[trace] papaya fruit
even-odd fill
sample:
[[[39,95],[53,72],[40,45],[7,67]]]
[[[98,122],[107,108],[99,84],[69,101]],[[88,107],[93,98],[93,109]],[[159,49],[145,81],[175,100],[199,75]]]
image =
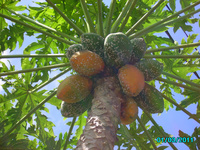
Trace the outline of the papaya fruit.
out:
[[[134,98],[128,97],[125,99],[127,100],[122,103],[121,104],[120,119],[122,124],[126,125],[130,124],[134,121],[136,120],[138,113],[138,108],[137,103],[132,99]]]
[[[84,50],[88,50],[94,52],[99,55],[103,60],[104,56],[104,38],[99,35],[95,33],[85,33],[81,35],[81,43],[83,47]]]
[[[163,68],[163,64],[157,61],[158,60],[148,59],[143,59],[141,60],[137,63],[135,65],[139,70],[143,72],[145,79],[145,81],[150,81],[154,79],[159,76],[160,76],[161,72],[162,74]]]
[[[130,63],[131,64],[135,64],[135,63],[140,61],[140,60],[144,55],[146,51],[146,44],[143,38],[135,38],[131,40],[130,40],[133,47],[132,52]]]
[[[141,109],[145,109],[147,112],[152,113],[162,113],[164,109],[164,101],[162,96],[158,90],[154,87],[146,83],[145,84],[144,90],[142,90],[142,92],[137,96],[133,98]]]
[[[120,82],[122,89],[125,94],[129,96],[136,96],[143,90],[145,83],[144,76],[142,72],[134,66],[129,64],[128,64],[124,66],[119,69],[118,74],[118,78]]]
[[[73,75],[64,79],[60,84],[57,89],[57,98],[67,102],[68,103],[75,103],[80,101],[85,98],[90,94],[92,89],[93,83],[91,79],[87,77],[79,75]]]
[[[61,113],[63,117],[76,117],[81,115],[82,114],[91,107],[92,104],[93,94],[89,94],[86,98],[78,102],[74,103],[68,103],[64,101],[62,101],[61,106]]]
[[[86,50],[84,51],[76,52],[70,59],[70,63],[73,69],[78,73],[85,76],[91,76],[96,74],[99,73],[104,70],[104,66],[105,66],[103,59],[97,54],[93,52]]]
[[[132,53],[132,49],[133,49],[131,42],[127,36],[121,32],[117,32],[119,33],[112,33],[108,35],[105,39],[104,44],[104,51],[105,63],[109,66],[119,68],[130,62],[131,57]]]
[[[82,51],[83,49],[82,45],[80,44],[74,44],[72,45],[67,49],[66,54],[67,57],[70,61],[70,59],[72,56],[74,54],[79,51]]]

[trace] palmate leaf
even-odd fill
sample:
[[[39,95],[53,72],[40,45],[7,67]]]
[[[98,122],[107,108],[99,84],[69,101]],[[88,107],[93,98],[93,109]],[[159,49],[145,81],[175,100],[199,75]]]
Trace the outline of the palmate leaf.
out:
[[[193,31],[192,28],[192,26],[188,25],[186,25],[187,20],[186,22],[186,20],[183,20],[179,22],[174,24],[174,29],[173,30],[175,34],[177,30],[181,27],[181,29],[183,29],[185,31],[189,31],[189,32]]]
[[[181,42],[181,44],[192,43],[193,43],[196,38],[198,35],[199,34],[191,34],[193,35],[189,35],[187,39],[187,41],[185,41],[184,37]],[[184,48],[182,52],[182,54],[191,54],[193,52],[194,48],[192,47],[187,47],[189,48]]]
[[[146,125],[149,121],[149,119],[145,113],[143,111],[141,118],[141,120],[145,126]],[[140,124],[139,124],[137,129],[136,130],[137,133],[139,133],[143,132],[143,130]],[[148,125],[145,127],[149,128],[150,125]]]
[[[87,112],[84,113],[78,117],[78,119],[76,123],[74,124],[79,126],[78,129],[77,129],[75,134],[77,139],[79,139],[83,131],[83,128],[86,124],[86,120]]]
[[[184,142],[184,144],[188,146],[190,149],[195,150],[199,149],[200,147],[199,142],[200,138],[198,136],[200,135],[199,128],[196,127],[194,130],[194,131],[191,136],[181,130],[179,130],[179,136],[183,138],[183,139],[187,141],[188,142]]]
[[[16,4],[20,1],[6,0],[1,0],[0,3],[0,13],[8,15],[12,15],[5,9],[6,6],[11,7],[11,8],[16,10],[21,11],[25,10],[25,6],[16,6]],[[9,26],[8,25],[5,19],[1,17],[0,20],[0,33],[5,27]]]
[[[189,97],[185,99],[180,102],[180,105],[185,108],[191,104],[199,102],[200,98],[200,96],[198,92],[191,91],[187,90],[186,90],[181,94],[183,94]],[[181,110],[177,108],[176,108],[176,110]]]

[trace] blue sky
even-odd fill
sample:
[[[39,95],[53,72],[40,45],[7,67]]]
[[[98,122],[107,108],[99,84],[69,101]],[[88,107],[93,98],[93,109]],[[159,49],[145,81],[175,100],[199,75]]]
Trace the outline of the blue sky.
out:
[[[178,137],[178,130],[182,130],[190,135],[193,133],[195,127],[200,126],[194,120],[190,119],[189,120],[187,115],[181,111],[175,111],[175,106],[174,108],[170,108],[168,112],[164,111],[161,115],[156,114],[152,116],[157,122],[166,132],[171,134],[175,137]],[[69,119],[63,120],[63,118],[58,110],[53,106],[49,104],[45,104],[45,106],[49,108],[49,113],[43,113],[48,116],[49,120],[53,122],[55,124],[54,131],[55,135],[59,135],[60,131],[64,133],[69,130],[69,126],[64,125],[71,119]],[[16,50],[11,53],[9,53],[9,50],[5,51],[4,54],[18,54],[22,54],[23,50],[27,47],[27,45],[37,40],[33,37],[26,37],[25,39],[24,37],[24,42],[21,48],[17,46]],[[184,33],[180,30],[178,30],[174,35],[172,29],[168,29],[173,38],[180,44],[183,37],[186,41],[187,38]],[[9,59],[12,64],[14,63],[19,65],[16,65],[16,70],[21,70],[21,66],[20,59]],[[58,80],[53,82],[44,88],[50,90],[53,88],[51,87],[57,87],[59,84]],[[194,113],[196,113],[196,105],[194,104],[186,108],[189,112]],[[185,98],[184,97],[184,96],[174,93],[174,99],[176,99],[178,103]],[[184,149],[184,150],[188,149],[184,144],[176,143],[178,144],[173,144],[179,149]],[[32,5],[30,6],[36,5],[29,1],[23,0],[21,0],[20,4],[25,5]],[[193,26],[194,32],[199,34],[200,30],[198,24],[194,24]],[[59,73],[57,71],[50,73],[50,77],[53,77]],[[69,74],[67,74],[57,79],[60,80],[66,78]],[[111,0],[102,0],[109,6]],[[167,37],[165,33],[159,33],[159,36],[162,36]],[[178,4],[176,10],[180,10],[181,8]],[[196,19],[198,17],[199,19],[199,13],[195,15]],[[6,58],[2,60],[8,64]],[[4,93],[3,92],[0,86],[0,93]],[[200,35],[196,38],[200,40]],[[139,114],[141,114],[142,110],[139,110]],[[196,78],[193,74],[192,79]],[[157,88],[159,87],[159,84],[156,84]],[[45,1],[43,0],[36,0],[39,1]],[[198,42],[196,39],[194,42]],[[2,81],[0,81],[0,84],[2,84]],[[169,145],[167,144],[162,144],[165,145]],[[170,148],[166,149],[170,150]],[[10,21],[7,22],[10,23]]]

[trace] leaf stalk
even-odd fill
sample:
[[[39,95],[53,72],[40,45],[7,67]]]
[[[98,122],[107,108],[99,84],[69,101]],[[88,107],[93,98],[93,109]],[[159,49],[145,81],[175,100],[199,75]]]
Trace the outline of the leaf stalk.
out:
[[[142,58],[163,58],[161,59],[166,58],[175,58],[173,59],[184,58],[186,59],[189,58],[187,59],[192,58],[200,58],[200,55],[146,55]]]
[[[63,150],[66,150],[70,137],[75,123],[77,117],[74,117],[72,121],[72,124],[71,125],[66,139]]]
[[[85,0],[80,0],[83,11],[86,19],[86,23],[88,28],[88,32],[96,33],[94,26],[94,25],[91,18],[87,8],[87,6],[85,2]]]
[[[173,78],[186,83],[191,85],[192,86],[196,86],[194,87],[200,88],[200,85],[192,82],[188,80],[182,78],[178,76],[176,76],[167,72],[163,71],[162,74]]]
[[[161,78],[162,77],[157,77],[156,80],[171,84],[176,86],[191,90],[193,91],[200,92],[200,88],[195,87],[191,87],[180,83],[176,83],[176,82]]]
[[[151,25],[144,29],[139,31],[136,33],[129,36],[130,40],[131,39],[142,36],[142,35],[147,34],[147,33],[155,30],[156,29],[158,29],[158,27],[163,27],[160,25],[163,25],[163,23],[170,20],[175,17],[178,17],[178,15],[184,12],[189,10],[189,9],[193,8],[197,5],[200,4],[200,1],[197,1],[197,2],[185,8],[170,16],[162,20],[157,22],[157,23]],[[191,13],[187,14],[187,17],[193,15],[193,14],[198,12],[199,10],[199,9],[195,11],[194,11]],[[186,15],[182,17],[177,18],[180,19],[178,20],[184,19]],[[165,26],[168,25],[169,23],[168,21],[168,24],[165,24]],[[175,22],[170,22],[173,23]],[[176,19],[175,20],[176,22]]]
[[[143,110],[144,112],[148,117],[157,129],[162,135],[162,137],[167,138],[168,137],[165,132],[164,133],[160,127],[152,117],[146,110]],[[174,145],[173,143],[169,142],[168,143],[174,150],[178,150]]]
[[[128,0],[125,5],[122,11],[119,15],[115,22],[114,23],[111,29],[111,33],[112,33],[116,32],[118,27],[122,20],[125,16],[127,13],[127,12],[129,9],[133,1],[132,0]]]
[[[65,67],[70,65],[71,64],[63,63],[62,64],[54,65],[52,65],[41,67],[29,69],[27,69],[16,71],[12,71],[8,72],[0,73],[0,76],[3,76],[16,74],[30,72],[32,72],[40,70],[49,69],[61,67]]]
[[[44,33],[43,34],[53,38],[54,39],[58,40],[59,41],[63,42],[69,45],[75,44],[75,43],[68,41],[60,37],[54,35],[49,32],[43,30],[35,27],[26,23],[13,18],[9,16],[5,15],[1,13],[0,12],[0,16],[14,22],[22,25],[29,28],[34,30],[40,33]]]
[[[29,117],[38,109],[50,99],[54,96],[55,96],[57,91],[53,91],[55,92],[51,93],[51,95],[50,95],[42,101],[35,107],[22,118],[15,124],[1,137],[2,139],[7,137],[10,133],[13,133],[11,132],[15,129],[24,121]]]
[[[77,33],[78,34],[81,36],[84,32],[71,21],[59,8],[54,5],[55,4],[50,1],[50,0],[46,0],[54,9],[56,11],[61,15],[66,22],[70,24],[70,25]]]
[[[200,44],[200,42],[198,42],[196,43],[184,44],[176,46],[166,47],[159,48],[147,50],[145,54],[147,54],[160,51],[164,51],[172,49],[176,49],[183,48],[192,47],[199,46]]]
[[[139,25],[141,25],[141,24],[144,20],[148,18],[148,16],[152,14],[154,10],[160,6],[160,4],[165,0],[161,0],[155,4],[147,13],[134,24],[125,34],[128,36],[130,36]]]
[[[81,41],[80,39],[74,37],[61,32],[54,29],[41,23],[34,20],[30,18],[20,14],[15,11],[12,10],[6,7],[4,8],[6,9],[10,12],[22,18],[23,19],[32,23],[46,29],[47,30],[51,31],[57,34],[58,35],[60,35],[67,38],[68,39],[70,39],[78,43],[82,42]]]
[[[103,37],[104,37],[103,26],[103,22],[102,13],[103,15],[102,10],[102,0],[97,0],[98,10],[98,34]]]
[[[145,126],[142,122],[140,118],[137,116],[137,119],[143,129],[150,141],[155,150],[159,150],[158,149],[151,136],[147,130]]]
[[[184,108],[168,97],[159,91],[160,93],[163,97],[164,98],[171,103],[177,107],[185,113],[191,118],[192,118],[200,124],[200,120],[195,116],[188,111]]]
[[[112,19],[115,7],[116,3],[116,0],[112,0],[110,6],[109,15],[108,15],[105,28],[106,28],[105,32],[105,36],[107,36],[110,32],[112,24]]]

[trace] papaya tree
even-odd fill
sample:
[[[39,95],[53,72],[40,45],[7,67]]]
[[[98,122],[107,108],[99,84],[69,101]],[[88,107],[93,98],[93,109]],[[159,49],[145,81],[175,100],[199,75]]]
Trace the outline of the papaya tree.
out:
[[[87,149],[91,150],[134,149],[165,149],[169,147],[175,150],[179,149],[175,143],[184,143],[187,148],[194,150],[200,149],[200,126],[195,127],[191,135],[179,129],[179,137],[174,137],[155,121],[156,114],[162,115],[163,111],[169,111],[176,107],[175,113],[182,111],[189,119],[200,125],[200,106],[199,102],[200,82],[199,72],[200,64],[198,33],[200,24],[199,15],[200,0],[159,0],[155,1],[151,0],[111,0],[109,6],[103,0],[76,0],[72,1],[58,0],[50,0],[35,2],[36,6],[22,5],[23,0],[0,0],[0,78],[2,90],[0,96],[0,149],[55,149]],[[53,128],[55,124],[43,112],[50,112],[46,104],[57,107],[60,112],[60,117],[73,118],[66,124],[70,126],[68,131],[56,137]],[[18,47],[22,47],[26,38],[31,37],[37,39],[24,48],[22,54],[18,54]],[[67,74],[67,78],[61,81],[57,87],[48,86],[53,82],[57,82],[60,77]],[[20,67],[14,62],[5,63],[3,59],[17,59],[21,61]],[[175,40],[174,36],[180,31],[188,38],[179,37]],[[195,104],[196,113],[192,113],[186,109]],[[78,134],[74,133],[74,125],[78,125]],[[179,104],[178,99],[179,95],[184,97]],[[7,50],[13,54],[2,54]],[[49,76],[56,71],[57,75]],[[22,70],[16,70],[18,66]]]

